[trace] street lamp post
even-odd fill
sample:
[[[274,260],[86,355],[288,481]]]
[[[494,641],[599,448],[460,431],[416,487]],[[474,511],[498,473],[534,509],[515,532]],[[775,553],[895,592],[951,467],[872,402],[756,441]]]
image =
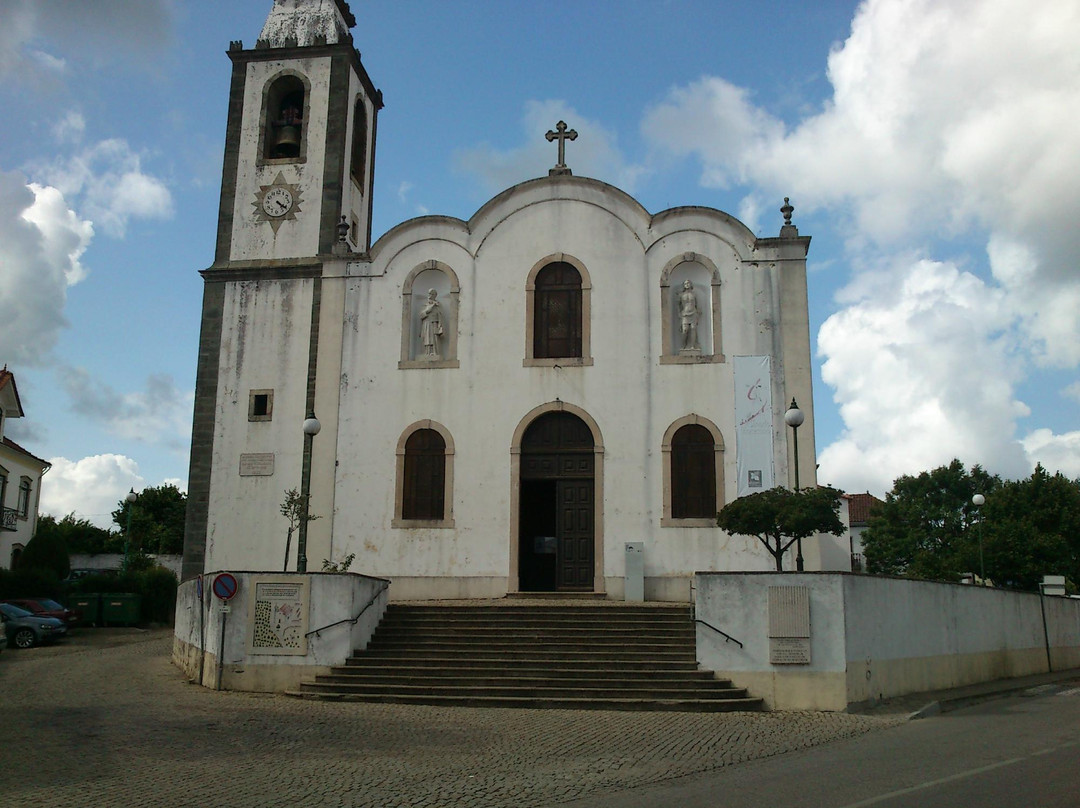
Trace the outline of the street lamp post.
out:
[[[798,441],[798,428],[804,423],[805,414],[798,406],[793,396],[789,409],[785,412],[784,419],[785,423],[793,429],[794,477],[794,488],[796,493],[800,492]],[[804,563],[800,536],[796,543],[797,552],[796,557],[796,571],[804,571]]]
[[[321,424],[311,410],[303,423],[304,447],[302,465],[301,496],[301,517],[298,530],[297,557],[297,572],[306,573],[307,567],[306,547],[307,541],[307,530],[309,518],[309,507],[312,447],[313,437],[318,434],[321,429]]]
[[[983,546],[982,525],[983,521],[980,510],[977,533],[978,538],[980,569],[981,585],[986,586]],[[976,493],[972,498],[972,504],[979,510],[985,503],[985,497],[980,493]]]
[[[137,496],[132,487],[124,498],[127,505],[127,511],[126,526],[124,536],[124,554],[123,558],[122,571],[126,573],[129,563],[130,536],[133,506],[137,499]]]

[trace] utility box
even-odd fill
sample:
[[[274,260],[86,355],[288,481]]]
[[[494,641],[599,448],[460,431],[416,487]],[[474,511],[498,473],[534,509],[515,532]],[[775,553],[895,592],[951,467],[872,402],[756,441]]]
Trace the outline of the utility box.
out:
[[[626,542],[625,547],[625,569],[624,600],[628,602],[644,602],[644,544],[640,542]]]
[[[101,616],[103,625],[134,625],[138,623],[140,615],[140,598],[138,594],[123,593],[119,594],[102,594],[101,599]]]

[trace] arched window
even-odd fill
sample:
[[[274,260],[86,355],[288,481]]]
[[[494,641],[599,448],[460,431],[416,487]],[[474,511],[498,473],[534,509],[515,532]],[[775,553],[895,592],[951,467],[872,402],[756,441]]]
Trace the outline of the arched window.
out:
[[[361,97],[356,100],[354,111],[352,149],[351,154],[351,176],[363,192],[365,188],[366,165],[368,134],[367,114],[364,99]]]
[[[264,143],[263,155],[265,159],[298,159],[304,155],[303,142],[305,131],[305,84],[300,77],[293,75],[285,75],[277,79],[269,88],[266,95]]]
[[[454,452],[452,440],[443,426],[431,421],[420,421],[406,429],[398,445],[397,460],[396,512],[393,521],[393,527],[453,527],[452,505],[453,457]]]
[[[719,430],[708,420],[696,415],[690,415],[677,421],[668,428],[663,445],[664,506],[663,527],[714,527],[717,513],[722,506],[724,497],[723,440]]]
[[[582,282],[580,273],[570,264],[565,262],[557,262],[545,266],[537,275],[535,281],[533,351],[533,358],[549,358],[582,357]]]

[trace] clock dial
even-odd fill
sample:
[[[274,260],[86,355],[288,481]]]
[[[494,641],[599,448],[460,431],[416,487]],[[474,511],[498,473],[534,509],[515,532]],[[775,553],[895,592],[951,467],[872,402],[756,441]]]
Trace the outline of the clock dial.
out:
[[[286,215],[291,209],[293,205],[293,197],[291,192],[287,188],[281,187],[272,187],[265,194],[262,201],[262,208],[266,215],[275,218]]]

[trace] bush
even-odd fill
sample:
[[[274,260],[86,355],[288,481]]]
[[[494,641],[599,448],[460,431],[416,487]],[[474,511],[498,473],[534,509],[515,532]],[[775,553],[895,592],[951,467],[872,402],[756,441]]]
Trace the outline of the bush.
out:
[[[29,541],[19,558],[17,568],[21,570],[32,570],[47,571],[53,574],[57,580],[62,580],[70,572],[70,562],[68,550],[64,538],[55,530],[37,531],[33,538]]]
[[[48,597],[62,601],[64,588],[60,578],[51,571],[40,569],[27,569],[21,568],[13,570],[0,569],[0,599],[16,598]]]
[[[131,574],[138,592],[141,596],[141,615],[143,620],[148,622],[171,625],[174,618],[178,581],[176,576],[172,571],[160,566],[155,566],[147,570]]]

